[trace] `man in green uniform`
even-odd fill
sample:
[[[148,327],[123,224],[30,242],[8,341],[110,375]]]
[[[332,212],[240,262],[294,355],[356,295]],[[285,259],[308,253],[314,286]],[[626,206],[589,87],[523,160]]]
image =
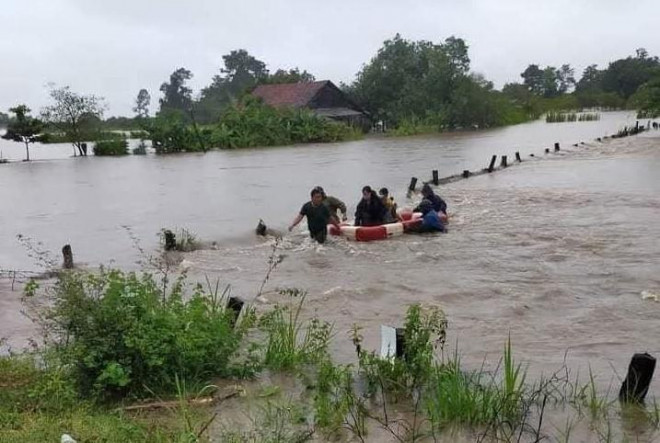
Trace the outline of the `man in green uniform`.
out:
[[[323,197],[322,203],[327,206],[330,211],[331,216],[335,218],[339,223],[339,220],[346,221],[347,219],[347,209],[345,204],[339,199],[335,197],[327,195],[324,190],[321,186],[316,186],[315,189],[319,190]],[[338,214],[338,210],[341,214],[341,218]]]
[[[310,236],[320,244],[324,243],[327,237],[327,223],[336,223],[332,217],[327,206],[323,204],[323,194],[318,188],[314,188],[311,192],[311,201],[304,204],[299,213],[288,228],[290,231],[302,221],[303,217],[307,217],[308,228],[310,232]]]

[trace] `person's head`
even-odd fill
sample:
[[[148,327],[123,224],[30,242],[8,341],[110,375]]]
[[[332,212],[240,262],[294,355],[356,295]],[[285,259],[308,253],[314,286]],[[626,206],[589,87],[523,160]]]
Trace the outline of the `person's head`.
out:
[[[311,190],[311,200],[314,205],[317,206],[322,203],[323,199],[323,193],[317,187]]]
[[[363,197],[365,200],[369,200],[370,199],[373,192],[370,186],[364,186],[362,189],[362,193]]]
[[[423,199],[419,205],[418,207],[420,211],[423,215],[425,215],[430,211],[434,208],[433,207],[431,201],[427,199]]]
[[[320,192],[322,196],[323,200],[324,198],[325,200],[326,196],[324,189],[320,186],[316,186],[314,189]]]
[[[428,197],[434,194],[434,192],[430,185],[428,184],[424,184],[421,190],[421,192],[424,197]]]
[[[389,192],[387,188],[384,187],[379,190],[379,195],[382,197],[387,197],[389,196]]]

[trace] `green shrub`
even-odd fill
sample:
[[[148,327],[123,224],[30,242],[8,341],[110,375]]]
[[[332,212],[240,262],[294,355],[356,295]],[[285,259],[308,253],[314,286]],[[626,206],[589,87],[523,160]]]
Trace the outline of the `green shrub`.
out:
[[[230,363],[237,351],[249,322],[240,322],[234,329],[232,312],[225,309],[224,300],[217,292],[207,294],[198,285],[189,300],[184,300],[182,280],[177,281],[168,292],[148,274],[140,275],[113,270],[101,270],[99,274],[70,273],[62,274],[55,288],[56,302],[49,315],[53,320],[53,325],[61,336],[60,351],[64,363],[70,365],[79,391],[83,394],[106,398],[112,396],[143,396],[153,392],[174,392],[175,375],[192,383],[203,382],[214,376],[228,376],[235,372]]]
[[[321,117],[306,109],[277,109],[264,104],[256,98],[247,96],[243,101],[228,108],[222,115],[219,122],[212,132],[211,137],[212,146],[224,149],[284,145],[298,143],[327,142],[335,142],[356,139],[362,137],[362,132],[358,129]]]
[[[164,154],[180,152],[191,152],[202,151],[209,142],[209,140],[199,139],[196,134],[193,127],[189,125],[187,121],[182,114],[175,112],[169,112],[144,122],[144,129],[148,134],[147,138],[152,141],[152,145],[157,154]]]
[[[93,151],[96,156],[117,156],[126,155],[129,153],[128,148],[128,142],[124,139],[117,140],[105,140],[97,141],[94,146]]]

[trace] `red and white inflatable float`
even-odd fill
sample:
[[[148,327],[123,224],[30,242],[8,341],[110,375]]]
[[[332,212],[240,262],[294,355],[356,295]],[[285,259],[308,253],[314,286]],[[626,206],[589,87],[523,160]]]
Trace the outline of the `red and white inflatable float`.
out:
[[[422,222],[420,213],[414,213],[410,211],[402,211],[399,215],[403,221],[376,226],[355,226],[347,224],[340,225],[338,229],[335,225],[328,225],[328,232],[332,235],[341,235],[351,240],[360,241],[368,241],[381,240],[396,236],[402,235],[408,227],[417,225]]]

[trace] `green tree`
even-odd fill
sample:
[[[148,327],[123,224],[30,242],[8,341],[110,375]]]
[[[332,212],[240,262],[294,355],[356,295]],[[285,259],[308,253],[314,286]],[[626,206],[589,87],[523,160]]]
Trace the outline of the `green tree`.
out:
[[[363,68],[358,74],[355,82],[348,88],[344,88],[356,101],[364,107],[377,119],[382,119],[395,123],[404,119],[417,118],[432,114],[439,118],[452,99],[452,91],[469,70],[468,47],[462,39],[450,37],[441,44],[425,41],[409,41],[396,34],[393,39],[386,40],[373,58]]]
[[[643,84],[630,99],[631,105],[633,106],[646,117],[655,118],[660,115],[660,75]]]
[[[186,82],[192,78],[193,74],[188,70],[184,68],[180,68],[171,73],[169,82],[165,82],[160,86],[160,90],[163,94],[163,98],[160,99],[160,112],[177,111],[185,114],[191,109],[192,101],[192,89],[186,86]]]
[[[101,119],[105,108],[104,99],[93,95],[84,95],[71,91],[69,86],[57,88],[52,87],[50,93],[51,98],[55,104],[42,109],[42,119],[64,133],[74,146],[74,157],[78,148],[79,155],[88,155],[82,146],[82,142],[91,140],[85,140],[96,129],[94,125]]]
[[[649,57],[645,49],[641,48],[636,51],[636,56],[618,60],[609,64],[603,75],[602,84],[603,90],[607,92],[614,92],[626,99],[636,92],[639,87],[655,76],[660,72],[660,62],[658,57]]]
[[[582,76],[576,85],[576,92],[593,91],[602,90],[603,71],[598,69],[597,64],[593,64],[585,68],[583,72]]]
[[[239,49],[230,52],[222,57],[224,67],[220,69],[220,74],[214,76],[210,85],[202,89],[199,104],[200,120],[208,122],[216,120],[224,108],[230,103],[239,99],[248,91],[259,83],[267,81],[268,77],[268,71],[264,62],[260,61],[243,49]]]
[[[554,67],[548,66],[542,72],[542,95],[547,98],[555,97],[559,95],[559,80],[558,71]]]
[[[533,93],[537,95],[543,95],[544,71],[540,69],[538,65],[534,64],[530,64],[525,70],[524,72],[520,74],[523,79],[523,84]]]
[[[4,113],[0,112],[0,127],[5,127],[9,122],[9,115]]]
[[[272,84],[299,83],[307,83],[315,81],[315,76],[305,70],[301,72],[299,68],[289,69],[290,70],[279,69],[273,74],[269,75],[261,80],[261,83]]]
[[[26,161],[30,161],[29,148],[29,144],[34,142],[37,135],[43,130],[43,125],[41,121],[29,115],[31,111],[26,105],[22,104],[8,110],[16,116],[9,122],[6,133],[1,138],[24,143],[26,148]]]
[[[576,83],[575,76],[575,70],[568,64],[563,64],[557,72],[557,76],[559,84],[558,90],[559,94],[564,94],[568,92],[571,88],[575,87]]]
[[[149,118],[149,107],[151,99],[149,92],[145,89],[141,89],[138,94],[136,100],[136,105],[133,110],[138,118]]]

